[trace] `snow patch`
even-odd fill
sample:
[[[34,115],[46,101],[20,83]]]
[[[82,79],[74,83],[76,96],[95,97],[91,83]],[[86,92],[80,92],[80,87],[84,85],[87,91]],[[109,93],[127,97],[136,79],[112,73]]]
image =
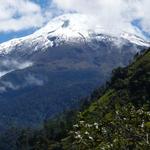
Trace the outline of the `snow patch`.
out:
[[[22,38],[10,40],[10,41],[0,44],[0,55],[5,55],[11,53],[11,52],[16,50],[19,46],[26,47],[34,52],[40,50],[44,50],[49,47],[53,47],[54,45],[58,45],[63,41],[67,42],[70,41],[80,41],[84,37],[87,41],[91,39],[91,34],[100,34],[102,35],[98,37],[100,41],[101,40],[105,39],[105,35],[109,35],[110,40],[114,41],[114,36],[121,39],[122,38],[127,40],[131,42],[132,43],[142,46],[148,47],[150,46],[150,42],[145,41],[141,38],[133,34],[122,31],[122,33],[118,35],[119,34],[116,35],[112,33],[108,33],[107,30],[100,26],[99,25],[93,26],[92,23],[93,18],[90,18],[85,15],[76,13],[72,14],[67,14],[57,17],[53,19],[44,27],[37,31],[31,35]],[[58,37],[57,39],[57,43],[54,41],[48,40],[53,37]],[[18,49],[22,51],[22,48]]]

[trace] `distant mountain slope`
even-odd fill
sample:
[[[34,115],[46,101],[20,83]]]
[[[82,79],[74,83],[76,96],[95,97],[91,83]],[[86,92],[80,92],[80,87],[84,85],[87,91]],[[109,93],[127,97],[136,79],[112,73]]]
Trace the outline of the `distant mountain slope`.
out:
[[[110,78],[111,71],[118,66],[126,66],[132,59],[134,55],[149,46],[149,42],[145,41],[132,33],[133,34],[122,32],[121,35],[114,35],[106,33],[106,30],[100,27],[94,28],[90,26],[91,20],[83,15],[77,14],[72,14],[68,15],[63,15],[52,20],[43,28],[31,35],[26,37],[9,41],[0,45],[0,117],[0,129],[6,128],[12,126],[31,126],[35,127],[39,126],[45,119],[50,118],[66,110],[78,107],[80,103],[78,100],[89,95],[93,90],[104,83]]]
[[[93,22],[92,18],[90,18],[82,14],[74,13],[72,14],[67,14],[57,17],[53,19],[44,27],[32,34],[28,36],[22,38],[14,39],[4,43],[0,44],[0,55],[4,55],[12,53],[13,51],[17,51],[23,53],[30,54],[35,52],[36,51],[44,51],[49,47],[55,47],[60,45],[64,43],[72,42],[77,43],[84,41],[88,42],[94,39],[104,40],[107,39],[114,42],[117,46],[119,41],[121,44],[125,44],[125,42],[127,42],[141,46],[150,47],[150,42],[146,41],[139,37],[140,33],[136,33],[139,35],[134,35],[135,31],[131,31],[131,33],[128,33],[122,30],[120,33],[116,34],[111,33],[107,31],[107,29],[98,25],[93,25],[92,20]]]
[[[87,104],[83,104],[83,110],[77,113],[73,111],[69,111],[69,113],[63,113],[55,118],[45,121],[42,128],[40,130],[28,129],[13,128],[0,136],[0,148],[6,150],[16,150],[33,149],[48,150],[46,149],[55,150],[104,150],[102,149],[111,150],[113,149],[116,150],[132,149],[147,150],[150,148],[150,115],[150,50],[148,50],[140,54],[136,55],[133,62],[126,67],[122,68],[120,67],[114,70],[112,77],[109,83],[107,83],[104,89],[101,88],[92,93],[91,98],[86,100]]]

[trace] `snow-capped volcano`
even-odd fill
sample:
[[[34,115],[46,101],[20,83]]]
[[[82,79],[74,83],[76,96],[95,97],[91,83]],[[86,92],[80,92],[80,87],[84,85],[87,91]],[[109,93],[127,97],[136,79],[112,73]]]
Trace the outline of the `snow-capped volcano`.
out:
[[[68,14],[53,19],[45,26],[31,35],[22,38],[16,39],[0,44],[0,116],[6,116],[4,117],[0,117],[0,129],[8,126],[13,123],[17,126],[25,126],[23,125],[35,126],[41,123],[46,118],[51,117],[68,109],[78,107],[79,103],[78,102],[81,98],[86,97],[96,88],[105,83],[109,78],[113,69],[120,66],[126,66],[132,59],[137,52],[142,50],[149,46],[149,43],[131,33],[122,32],[116,35],[108,32],[103,28],[97,25],[93,25],[92,18],[79,14]]]
[[[92,18],[90,18],[84,15],[80,14],[67,14],[60,16],[53,19],[44,27],[37,31],[31,35],[22,38],[14,39],[4,43],[0,44],[0,54],[7,54],[12,51],[17,48],[15,47],[20,47],[24,46],[29,48],[30,50],[32,47],[32,51],[44,50],[48,47],[58,46],[59,45],[63,42],[75,42],[83,40],[89,41],[94,38],[96,39],[103,40],[108,39],[112,41],[115,41],[115,35],[112,34],[107,32],[104,28],[99,26],[100,25],[94,25],[90,22],[92,22]],[[149,47],[150,43],[145,41],[141,38],[135,35],[130,33],[123,32],[116,36],[118,40],[122,39],[123,40],[128,40],[128,41],[137,45],[142,46]]]

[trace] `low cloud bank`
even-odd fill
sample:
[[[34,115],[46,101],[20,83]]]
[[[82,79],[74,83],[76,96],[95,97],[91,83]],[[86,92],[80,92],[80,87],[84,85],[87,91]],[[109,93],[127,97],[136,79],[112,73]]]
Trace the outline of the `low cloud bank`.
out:
[[[24,69],[33,65],[33,63],[29,61],[19,62],[21,61],[7,59],[5,60],[1,60],[0,63],[0,77],[5,76],[3,75],[7,75],[6,74],[18,69]]]

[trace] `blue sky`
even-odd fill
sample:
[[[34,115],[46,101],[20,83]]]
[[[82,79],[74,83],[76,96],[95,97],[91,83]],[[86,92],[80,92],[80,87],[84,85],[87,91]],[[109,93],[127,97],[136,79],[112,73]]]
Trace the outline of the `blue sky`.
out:
[[[29,35],[36,31],[39,27],[31,27],[27,29],[23,29],[16,31],[12,31],[0,32],[0,43],[10,40],[10,39],[22,37]],[[36,3],[40,6],[42,10],[47,9],[48,6],[49,8],[51,1],[49,0],[31,0]],[[51,11],[53,10],[52,8]]]
[[[39,4],[40,4],[40,6],[44,8],[48,5],[49,5],[50,1],[46,0],[32,0],[35,2]]]
[[[150,10],[149,8],[150,4],[150,0],[143,0],[139,1],[135,0],[130,1],[116,0],[77,0],[0,0],[0,43],[7,41],[11,39],[25,36],[31,34],[43,26],[54,17],[64,12],[77,12],[92,16],[96,18],[97,22],[101,25],[106,27],[111,25],[115,27],[123,29],[128,32],[129,32],[135,27],[140,31],[142,36],[146,38],[150,39]]]
[[[147,39],[150,39],[150,33],[149,32],[145,32],[142,28],[141,23],[141,19],[136,19],[131,22],[133,26],[137,27]]]

